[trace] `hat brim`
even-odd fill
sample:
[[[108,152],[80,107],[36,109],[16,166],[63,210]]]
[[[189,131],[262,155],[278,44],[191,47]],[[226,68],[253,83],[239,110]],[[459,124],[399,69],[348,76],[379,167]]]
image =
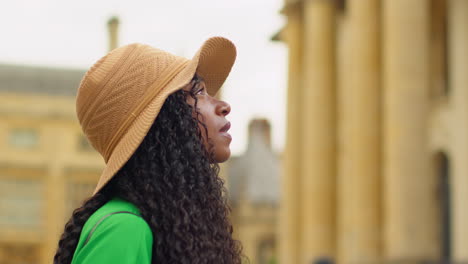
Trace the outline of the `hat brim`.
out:
[[[236,57],[236,48],[232,42],[222,37],[213,37],[204,42],[193,58],[187,64],[158,94],[144,109],[141,113],[130,126],[128,130],[117,144],[113,152],[112,152],[95,188],[93,195],[100,191],[131,157],[141,143],[148,132],[168,96],[176,91],[181,89],[188,84],[196,73],[200,75],[204,80],[209,94],[213,96],[217,93],[228,76],[235,61]]]

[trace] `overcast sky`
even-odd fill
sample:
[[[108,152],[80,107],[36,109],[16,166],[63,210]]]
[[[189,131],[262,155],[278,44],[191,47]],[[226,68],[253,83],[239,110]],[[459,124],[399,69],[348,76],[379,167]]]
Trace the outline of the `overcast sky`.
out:
[[[282,0],[130,0],[83,0],[79,1],[59,0],[15,0],[3,2],[0,9],[0,63],[29,64],[59,67],[87,69],[107,52],[108,38],[106,23],[111,16],[117,15],[121,21],[120,32],[120,45],[140,42],[190,58],[207,37],[219,35],[229,38],[236,44],[238,51],[237,61],[224,87],[223,98],[231,104],[232,111],[228,118],[232,124],[231,133],[233,137],[232,148],[234,154],[241,154],[246,148],[248,123],[252,118],[263,117],[269,119],[272,125],[273,146],[276,151],[281,151],[284,144],[286,88],[286,70],[287,50],[284,44],[270,41],[271,37],[284,25],[284,18],[278,13],[282,6]]]

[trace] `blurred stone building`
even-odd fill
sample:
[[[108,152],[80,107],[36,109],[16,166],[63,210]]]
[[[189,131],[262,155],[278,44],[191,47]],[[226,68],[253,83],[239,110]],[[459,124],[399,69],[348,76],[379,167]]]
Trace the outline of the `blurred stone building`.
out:
[[[280,160],[277,154],[273,152],[271,145],[271,140],[270,125],[266,119],[254,119],[249,125],[249,135],[247,149],[243,155],[236,157],[232,157],[227,163],[224,177],[226,177],[230,203],[232,207],[232,220],[234,228],[235,237],[241,241],[243,246],[244,254],[248,257],[252,264],[270,264],[277,263],[277,216],[279,197],[279,184]]]
[[[286,148],[284,154],[279,232],[280,263],[315,263],[320,259],[329,259],[341,264],[406,263],[468,263],[468,134],[468,0],[286,0],[282,12],[287,19],[286,25],[273,39],[286,42],[289,50],[288,117]]]
[[[70,217],[72,210],[78,206],[84,198],[91,194],[103,167],[102,159],[90,146],[82,134],[75,112],[75,93],[85,71],[10,65],[0,65],[0,264],[9,264],[50,263],[66,219]]]
[[[56,249],[59,237],[63,231],[65,223],[70,217],[73,210],[82,204],[83,200],[91,195],[104,166],[104,160],[91,146],[83,134],[76,116],[75,105],[75,97],[81,78],[85,75],[85,70],[51,68],[34,66],[0,64],[0,264],[42,264],[51,263]],[[115,16],[108,21],[109,39],[109,51],[117,46],[119,20]]]

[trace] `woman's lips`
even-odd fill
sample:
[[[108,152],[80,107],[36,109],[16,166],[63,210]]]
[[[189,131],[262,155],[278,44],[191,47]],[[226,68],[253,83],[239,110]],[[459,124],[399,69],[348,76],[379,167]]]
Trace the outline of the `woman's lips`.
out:
[[[228,133],[226,132],[222,132],[221,135],[227,138],[231,141],[232,140],[232,136]]]
[[[230,121],[229,123],[228,121],[220,130],[220,132],[226,132],[230,129],[231,125]]]
[[[227,137],[230,141],[232,140],[232,136],[227,132],[230,128],[231,127],[231,123],[229,122],[227,122],[220,130],[221,135]]]

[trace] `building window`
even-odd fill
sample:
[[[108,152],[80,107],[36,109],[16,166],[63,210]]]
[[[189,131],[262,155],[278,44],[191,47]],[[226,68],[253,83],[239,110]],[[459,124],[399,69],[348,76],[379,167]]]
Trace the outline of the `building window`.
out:
[[[258,263],[261,264],[266,264],[277,263],[277,259],[274,253],[275,253],[276,250],[275,241],[273,237],[269,237],[269,238],[261,240],[257,246]]]
[[[432,93],[435,98],[443,96],[448,96],[450,92],[449,60],[448,45],[448,29],[447,6],[447,1],[443,0],[431,0],[431,28],[431,51],[430,62]]]
[[[11,131],[9,137],[9,144],[14,147],[17,148],[25,148],[25,149],[37,147],[39,140],[39,136],[36,130],[27,128],[18,128]]]
[[[87,136],[81,135],[80,134],[78,145],[78,149],[81,151],[94,151],[94,149],[86,137]]]
[[[26,229],[39,229],[41,226],[41,215],[43,211],[43,204],[44,184],[37,180],[30,180],[9,178],[7,179],[0,179],[0,228],[11,229],[9,228]]]
[[[441,261],[449,263],[451,260],[451,247],[452,233],[451,228],[452,207],[451,198],[450,173],[450,161],[445,153],[438,153],[436,156],[436,162],[438,178],[438,189],[440,224],[439,230],[441,239],[441,247],[440,249]]]
[[[94,190],[96,186],[96,182],[83,182],[71,181],[66,185],[67,191],[66,205],[67,207],[67,219],[71,216],[74,210],[83,204],[84,200],[92,195]]]
[[[337,5],[337,9],[343,12],[345,12],[346,8],[346,0],[337,0],[336,3]]]
[[[41,248],[38,244],[24,243],[9,243],[5,241],[0,244],[0,263],[17,264],[33,264],[38,263],[40,259]]]

